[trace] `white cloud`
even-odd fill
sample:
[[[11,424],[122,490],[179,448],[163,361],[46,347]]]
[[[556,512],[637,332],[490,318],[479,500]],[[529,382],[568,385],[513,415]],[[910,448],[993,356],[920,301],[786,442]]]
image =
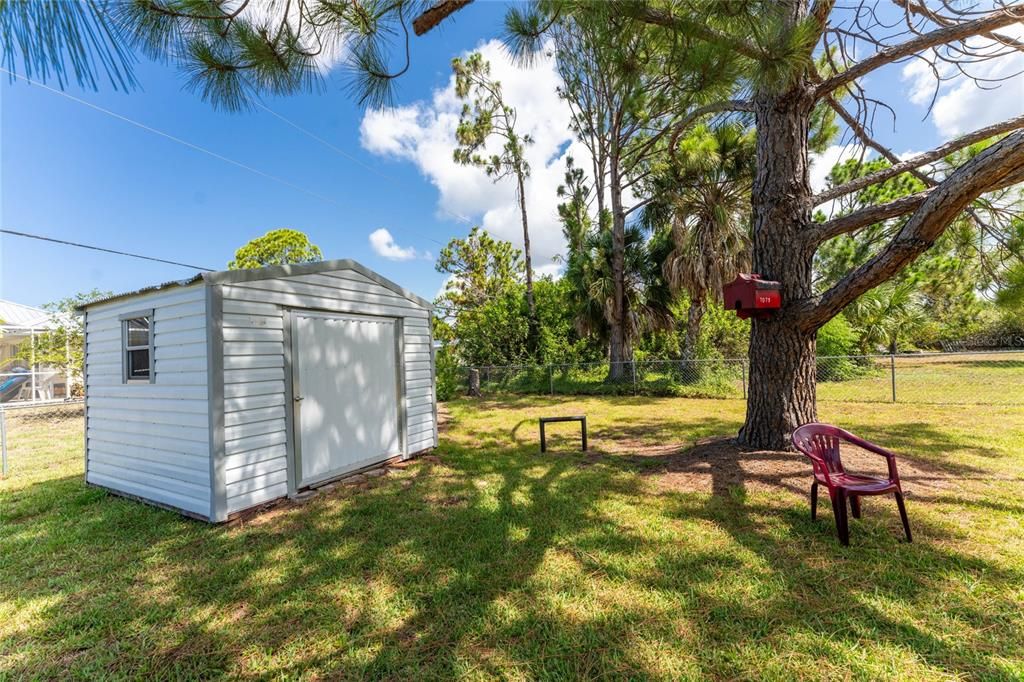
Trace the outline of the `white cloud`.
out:
[[[810,166],[809,179],[813,193],[818,193],[827,188],[827,178],[834,166],[849,159],[860,158],[864,148],[857,145],[832,145],[820,154],[814,153],[810,154]],[[872,154],[868,154],[864,158],[869,159]]]
[[[949,139],[996,122],[1024,114],[1024,52],[1010,51],[1007,55],[965,67],[971,75],[986,80],[981,88],[972,80],[947,65],[940,65],[940,74],[949,80],[940,83],[932,114],[932,120],[943,139]],[[909,84],[909,98],[915,105],[928,106],[935,92],[935,78],[929,66],[921,60],[914,59],[902,69],[902,79]],[[1018,39],[1024,39],[1024,24],[1019,23],[999,30],[1002,34]]]
[[[417,251],[414,247],[402,247],[398,245],[393,236],[386,228],[380,228],[369,234],[369,240],[371,247],[376,254],[384,258],[391,260],[400,261],[413,260],[421,256]],[[426,259],[432,259],[432,255],[426,252],[422,257]]]
[[[536,279],[545,276],[550,276],[555,280],[561,279],[563,272],[563,265],[558,262],[552,262],[533,268]]]
[[[458,165],[453,159],[454,136],[462,106],[454,91],[454,80],[451,76],[445,86],[434,91],[431,100],[391,109],[366,112],[361,125],[361,144],[372,153],[414,163],[439,192],[438,209],[443,218],[462,217],[464,222],[478,223],[492,235],[522,247],[523,235],[514,182],[509,178],[493,183],[480,168]],[[566,155],[572,155],[580,167],[589,167],[589,154],[574,138],[569,128],[570,111],[555,91],[560,83],[552,58],[541,59],[529,69],[513,64],[500,41],[493,40],[480,45],[478,49],[491,64],[493,76],[500,81],[506,101],[517,110],[519,131],[535,139],[525,154],[532,170],[526,186],[527,205],[533,262],[538,272],[551,265],[553,257],[564,250],[564,241],[557,215],[557,187],[563,180]]]
[[[827,188],[827,177],[835,165],[850,159],[859,159],[863,156],[864,161],[872,159],[873,152],[864,153],[864,147],[860,145],[832,145],[820,154],[812,153],[809,160],[811,165],[809,175],[812,192],[816,194]],[[815,207],[829,217],[834,216],[838,206],[838,200],[832,200]]]
[[[456,275],[448,274],[445,278],[435,294],[432,300],[436,300],[442,297],[446,292],[449,284],[454,281]]]

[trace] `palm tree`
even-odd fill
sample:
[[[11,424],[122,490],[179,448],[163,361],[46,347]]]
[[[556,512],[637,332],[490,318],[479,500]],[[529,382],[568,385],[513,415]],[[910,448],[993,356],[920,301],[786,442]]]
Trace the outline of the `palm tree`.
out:
[[[889,282],[867,292],[847,307],[845,313],[851,325],[858,334],[860,349],[865,354],[878,351],[882,346],[894,353],[900,339],[910,335],[926,323],[928,318],[922,306],[916,288],[916,282],[909,280],[898,282]]]
[[[611,307],[614,301],[615,285],[613,274],[613,238],[610,216],[606,213],[600,227],[575,230],[568,224],[564,229],[570,249],[564,276],[570,284],[569,300],[575,311],[575,325],[581,336],[590,336],[606,346],[610,340]],[[673,245],[668,230],[657,232],[648,239],[640,225],[628,225],[625,232],[624,284],[625,342],[628,349],[646,332],[671,328],[674,323],[671,307],[672,293],[664,277],[663,264]],[[609,376],[617,376],[623,372],[610,371]]]
[[[665,260],[663,273],[673,291],[686,290],[690,300],[683,355],[685,360],[694,356],[709,296],[716,295],[738,272],[750,268],[750,196],[755,160],[755,133],[736,124],[725,124],[714,128],[698,126],[674,148],[667,169],[656,177],[651,188],[654,199],[645,207],[641,222],[650,227],[670,226],[674,247]]]

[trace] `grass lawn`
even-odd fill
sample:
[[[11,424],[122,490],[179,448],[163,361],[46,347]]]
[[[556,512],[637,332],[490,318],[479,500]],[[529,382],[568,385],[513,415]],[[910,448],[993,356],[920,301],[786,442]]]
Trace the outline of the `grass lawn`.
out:
[[[284,505],[232,526],[211,527],[83,485],[80,421],[11,428],[12,477],[0,483],[0,678],[207,678],[211,677],[444,679],[715,678],[778,679],[807,678],[1024,679],[1024,408],[823,403],[820,414],[899,451],[915,543],[904,544],[892,498],[866,500],[863,519],[851,521],[851,548],[838,546],[827,501],[816,523],[808,519],[808,466],[786,453],[740,453],[712,437],[735,433],[744,412],[741,401],[642,398],[529,398],[449,403],[451,419],[437,453],[361,487],[341,486],[302,505]],[[574,454],[575,424],[552,426],[551,453],[537,452],[536,416],[587,413],[593,453]]]

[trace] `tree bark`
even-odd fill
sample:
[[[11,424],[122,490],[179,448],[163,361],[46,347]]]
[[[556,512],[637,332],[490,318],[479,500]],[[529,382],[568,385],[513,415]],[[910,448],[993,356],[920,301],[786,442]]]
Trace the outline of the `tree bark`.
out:
[[[614,150],[610,157],[609,187],[612,216],[612,261],[613,297],[610,324],[609,358],[610,366],[608,380],[621,380],[626,374],[627,369],[626,364],[631,358],[626,327],[625,293],[624,288],[625,234],[624,230],[625,214],[622,202],[622,192],[618,153]]]
[[[689,307],[682,359],[685,361],[693,360],[696,356],[696,347],[699,340],[702,322],[706,307],[705,297],[702,295],[694,295],[691,300],[691,303]]]
[[[521,214],[524,244],[524,255],[526,286],[526,294],[528,310],[528,335],[527,344],[529,352],[534,354],[538,351],[540,327],[535,303],[531,251],[525,192],[524,181],[524,174],[520,166],[517,170],[518,196]]]
[[[739,442],[745,446],[769,450],[782,450],[791,448],[790,438],[794,429],[803,424],[816,421],[816,350],[815,331],[807,332],[798,326],[786,324],[783,320],[754,321],[752,328],[749,357],[750,367],[746,421],[739,434]]]
[[[805,325],[794,311],[798,303],[812,297],[812,265],[815,246],[805,237],[811,227],[812,194],[810,186],[807,141],[810,115],[814,105],[813,86],[802,78],[788,90],[780,93],[760,92],[755,97],[755,115],[757,130],[757,166],[752,195],[754,228],[753,243],[753,271],[781,283],[782,308],[766,320],[753,319],[749,350],[750,372],[746,419],[738,437],[741,444],[760,449],[789,449],[791,432],[799,425],[816,420],[815,389],[815,328]]]
[[[452,14],[460,10],[473,1],[471,0],[441,0],[426,10],[412,22],[414,31],[417,36],[421,36],[428,32],[446,19]]]

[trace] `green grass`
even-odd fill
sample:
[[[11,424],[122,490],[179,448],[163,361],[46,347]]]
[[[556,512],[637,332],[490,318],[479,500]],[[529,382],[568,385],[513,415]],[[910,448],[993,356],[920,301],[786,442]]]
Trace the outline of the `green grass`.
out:
[[[820,415],[900,451],[915,542],[903,544],[892,500],[869,500],[862,520],[852,522],[852,547],[836,544],[830,510],[810,522],[805,491],[808,480],[793,455],[746,453],[715,462],[677,451],[712,436],[736,432],[744,406],[738,401],[624,397],[573,399],[526,398],[449,404],[453,419],[437,453],[360,489],[342,486],[301,506],[279,508],[241,524],[213,527],[84,486],[79,423],[12,426],[12,477],[0,483],[0,678],[354,678],[359,679],[804,678],[1021,679],[1024,665],[1024,407],[950,408],[906,405],[824,404]],[[574,424],[551,427],[553,452],[537,453],[536,416],[587,413],[594,454],[573,454]]]

